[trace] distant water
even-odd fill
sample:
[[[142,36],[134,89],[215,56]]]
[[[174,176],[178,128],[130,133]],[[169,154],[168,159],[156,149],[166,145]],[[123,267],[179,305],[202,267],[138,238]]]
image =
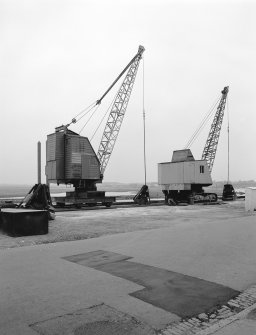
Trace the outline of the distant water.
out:
[[[15,185],[1,184],[0,187],[0,198],[13,197],[22,197],[26,195],[30,190],[33,187],[29,185]]]
[[[0,185],[0,199],[10,198],[14,199],[17,198],[21,198],[26,196],[34,185],[2,185],[4,184]],[[73,187],[67,187],[63,186],[51,185],[51,195],[54,196],[65,196],[65,193],[73,190]],[[132,191],[125,191],[123,192],[117,191],[106,192],[107,197],[108,196],[127,196],[134,195],[136,194]]]
[[[129,184],[122,184],[122,186],[110,183],[111,187],[108,185],[99,184],[99,190],[106,190],[106,196],[134,196],[140,187],[139,185]],[[21,198],[25,197],[34,185],[35,184],[27,185],[29,184],[18,185],[0,184],[0,199],[13,198]],[[69,186],[62,185],[58,186],[51,183],[50,190],[52,196],[64,196],[66,192],[70,192],[74,190],[74,188]],[[222,193],[223,186],[217,190],[213,187],[208,190],[210,191],[221,195]],[[236,192],[242,194],[245,192],[245,188],[250,185],[246,185],[246,187],[235,187]],[[156,192],[162,196],[162,192],[159,186],[159,189],[154,188]],[[149,187],[151,192],[153,190]]]
[[[13,185],[4,184],[0,184],[0,198],[8,198],[23,197],[27,195],[34,185],[17,185],[13,184]],[[51,187],[51,192],[58,193],[62,193],[68,191],[72,191],[73,189],[74,188],[66,187],[60,187],[53,185],[55,186]]]

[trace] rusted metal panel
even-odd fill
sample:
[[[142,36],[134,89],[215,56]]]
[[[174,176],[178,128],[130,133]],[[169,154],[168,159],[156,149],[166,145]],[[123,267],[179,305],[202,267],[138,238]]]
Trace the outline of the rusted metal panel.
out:
[[[82,162],[81,157],[81,153],[79,152],[71,152],[71,163],[74,164],[81,164]]]
[[[45,168],[47,179],[49,180],[53,180],[64,179],[64,134],[62,133],[56,132],[58,133],[54,133],[47,136],[46,149],[46,170]]]
[[[46,161],[52,161],[56,159],[56,135],[54,134],[52,134],[47,136],[46,149]]]
[[[81,179],[82,175],[81,170],[82,172],[82,170],[81,157],[80,159],[81,154],[79,150],[80,145],[79,144],[80,140],[80,136],[76,136],[66,135],[65,140],[65,178],[68,179]]]
[[[89,174],[92,179],[100,179],[100,164],[96,165],[90,165],[89,170]]]
[[[77,134],[64,134],[64,132],[57,132],[47,136],[46,151],[46,175],[48,180],[57,180],[61,181],[79,179],[100,179],[100,164],[96,154],[91,145],[88,139]]]
[[[48,163],[47,161],[46,168],[46,175],[49,181],[50,180],[55,180],[57,179],[56,168],[56,161],[49,161]]]
[[[72,135],[66,135],[65,148],[66,159],[65,162],[65,177],[68,179],[100,179],[100,165],[97,157],[88,139],[88,138],[80,136]]]
[[[55,133],[54,133],[47,136],[46,149],[46,159],[48,161],[46,162],[65,158],[64,157],[64,134],[59,132]]]
[[[85,154],[82,157],[82,179],[88,179],[90,178],[89,173],[89,162],[90,156]]]
[[[85,154],[83,155],[82,156],[82,179],[96,179],[96,180],[100,178],[100,165],[98,161],[94,155]]]
[[[64,159],[65,158],[56,160],[56,178],[58,179],[62,179],[66,178],[64,176]]]
[[[64,160],[60,160],[60,159],[58,160],[48,161],[46,164],[45,172],[48,180],[55,180],[64,179]]]
[[[57,132],[56,135],[56,160],[63,160],[65,155],[64,150],[64,134],[60,132]]]

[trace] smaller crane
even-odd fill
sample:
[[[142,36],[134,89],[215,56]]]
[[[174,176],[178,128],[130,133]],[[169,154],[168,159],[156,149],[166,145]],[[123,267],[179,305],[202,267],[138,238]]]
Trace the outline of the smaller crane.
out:
[[[209,134],[202,155],[202,159],[207,161],[210,173],[212,171],[217,149],[222,124],[227,97],[229,90],[229,86],[223,88],[221,99],[217,109],[217,111],[213,120]],[[222,200],[236,200],[236,193],[234,187],[229,182],[229,177],[228,182],[223,186]],[[229,135],[229,125],[228,127],[228,137]]]
[[[229,88],[227,85],[222,91],[222,96],[219,102],[203,152],[201,160],[195,160],[190,149],[177,150],[173,152],[172,161],[158,164],[158,184],[162,186],[162,190],[165,196],[166,203],[170,205],[174,205],[180,202],[185,202],[193,204],[195,202],[213,202],[217,201],[217,194],[213,193],[206,193],[203,188],[212,185],[211,173],[216,154],[221,128],[224,115],[225,105]]]

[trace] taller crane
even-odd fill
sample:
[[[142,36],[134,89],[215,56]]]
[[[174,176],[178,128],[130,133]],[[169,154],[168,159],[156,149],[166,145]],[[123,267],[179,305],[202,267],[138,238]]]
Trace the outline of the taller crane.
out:
[[[222,95],[218,105],[204,149],[201,160],[195,160],[190,149],[177,150],[173,152],[172,161],[158,164],[158,184],[162,186],[162,190],[165,196],[166,203],[170,205],[174,205],[180,202],[187,202],[191,203],[205,201],[217,201],[217,195],[214,193],[205,193],[203,188],[212,185],[211,173],[215,158],[220,134],[229,87],[227,86],[221,91]]]
[[[105,192],[101,192],[97,191],[96,184],[102,182],[103,176],[111,155],[123,121],[134,83],[142,55],[145,50],[144,46],[140,46],[136,54],[104,93],[90,108],[98,107],[104,98],[124,74],[127,70],[127,73],[116,95],[110,111],[100,143],[97,154],[95,152],[88,138],[71,131],[68,127],[78,121],[77,117],[73,118],[69,124],[54,128],[56,132],[47,136],[46,151],[47,156],[46,163],[46,175],[48,183],[67,184],[72,184],[75,188],[75,192],[67,192],[65,203],[75,203],[78,207],[82,204],[95,204],[100,202],[108,206],[114,201],[114,197],[105,197]]]

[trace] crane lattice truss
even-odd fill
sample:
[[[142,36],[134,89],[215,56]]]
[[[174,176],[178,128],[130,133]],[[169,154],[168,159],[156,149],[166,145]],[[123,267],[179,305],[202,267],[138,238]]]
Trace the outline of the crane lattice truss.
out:
[[[202,160],[206,160],[210,171],[211,172],[212,170],[216,154],[221,128],[224,115],[225,106],[228,92],[229,91],[229,87],[228,86],[223,89],[221,98],[213,121],[211,127],[202,155]]]
[[[101,172],[103,176],[106,167],[110,158],[112,152],[124,117],[131,93],[136,76],[138,68],[144,49],[143,47],[140,47],[138,53],[132,62],[122,84],[121,85],[111,109],[104,131],[102,137],[99,147],[97,155],[101,164]]]

